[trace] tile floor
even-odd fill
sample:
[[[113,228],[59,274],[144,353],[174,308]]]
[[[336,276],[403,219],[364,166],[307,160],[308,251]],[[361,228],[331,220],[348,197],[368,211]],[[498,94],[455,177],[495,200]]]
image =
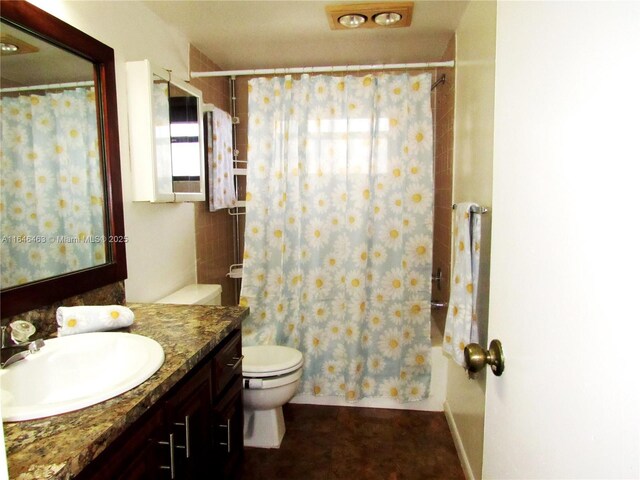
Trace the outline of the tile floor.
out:
[[[397,410],[289,404],[284,407],[287,431],[280,449],[267,449],[245,448],[244,462],[239,476],[239,480],[396,480],[465,479],[444,414],[440,412],[425,412]]]

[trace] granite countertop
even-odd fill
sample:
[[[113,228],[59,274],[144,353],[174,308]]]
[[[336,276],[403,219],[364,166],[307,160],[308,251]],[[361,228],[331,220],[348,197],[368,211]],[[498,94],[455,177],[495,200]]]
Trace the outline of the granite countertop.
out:
[[[35,420],[4,424],[4,430],[10,479],[23,480],[73,478],[163,395],[171,389],[190,370],[222,341],[248,314],[248,309],[239,307],[195,306],[152,304],[128,304],[136,316],[134,324],[125,330],[155,339],[164,348],[165,362],[157,372],[145,382],[119,396],[89,407],[73,412]]]

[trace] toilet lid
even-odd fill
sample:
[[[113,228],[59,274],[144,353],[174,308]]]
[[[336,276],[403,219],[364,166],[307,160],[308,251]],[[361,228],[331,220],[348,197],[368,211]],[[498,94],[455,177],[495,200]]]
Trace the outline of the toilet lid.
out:
[[[283,346],[269,345],[261,345],[257,346],[250,346],[241,348],[244,356],[242,364],[243,372],[244,376],[262,377],[280,375],[294,371],[300,368],[303,363],[303,357],[301,352],[293,348]]]

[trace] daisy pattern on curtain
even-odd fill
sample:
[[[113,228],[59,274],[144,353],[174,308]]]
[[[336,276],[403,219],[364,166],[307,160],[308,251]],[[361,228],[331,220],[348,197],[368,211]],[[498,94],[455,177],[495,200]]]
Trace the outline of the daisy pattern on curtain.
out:
[[[1,286],[5,288],[101,264],[107,260],[104,241],[99,241],[105,232],[104,200],[100,151],[97,134],[96,98],[93,88],[77,88],[72,90],[36,95],[3,96],[0,100],[0,110],[2,117],[2,137],[0,211],[2,240],[0,247],[2,261]]]
[[[243,328],[245,344],[282,344],[302,350],[305,360],[301,393],[340,396],[351,402],[364,397],[388,397],[404,402],[427,398],[430,381],[430,291],[433,209],[433,158],[430,95],[431,74],[404,74],[353,76],[316,76],[257,78],[249,82],[249,138],[246,230],[241,304],[250,305],[251,313]]]

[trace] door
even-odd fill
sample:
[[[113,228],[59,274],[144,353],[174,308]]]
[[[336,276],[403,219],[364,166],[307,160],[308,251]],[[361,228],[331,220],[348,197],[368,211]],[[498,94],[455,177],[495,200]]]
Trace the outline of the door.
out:
[[[640,477],[638,370],[639,279],[638,204],[639,179],[638,112],[640,108],[638,50],[640,43],[640,7],[637,3],[499,2],[497,11],[496,96],[489,338],[501,339],[507,364],[502,377],[487,376],[483,479],[615,479]]]

